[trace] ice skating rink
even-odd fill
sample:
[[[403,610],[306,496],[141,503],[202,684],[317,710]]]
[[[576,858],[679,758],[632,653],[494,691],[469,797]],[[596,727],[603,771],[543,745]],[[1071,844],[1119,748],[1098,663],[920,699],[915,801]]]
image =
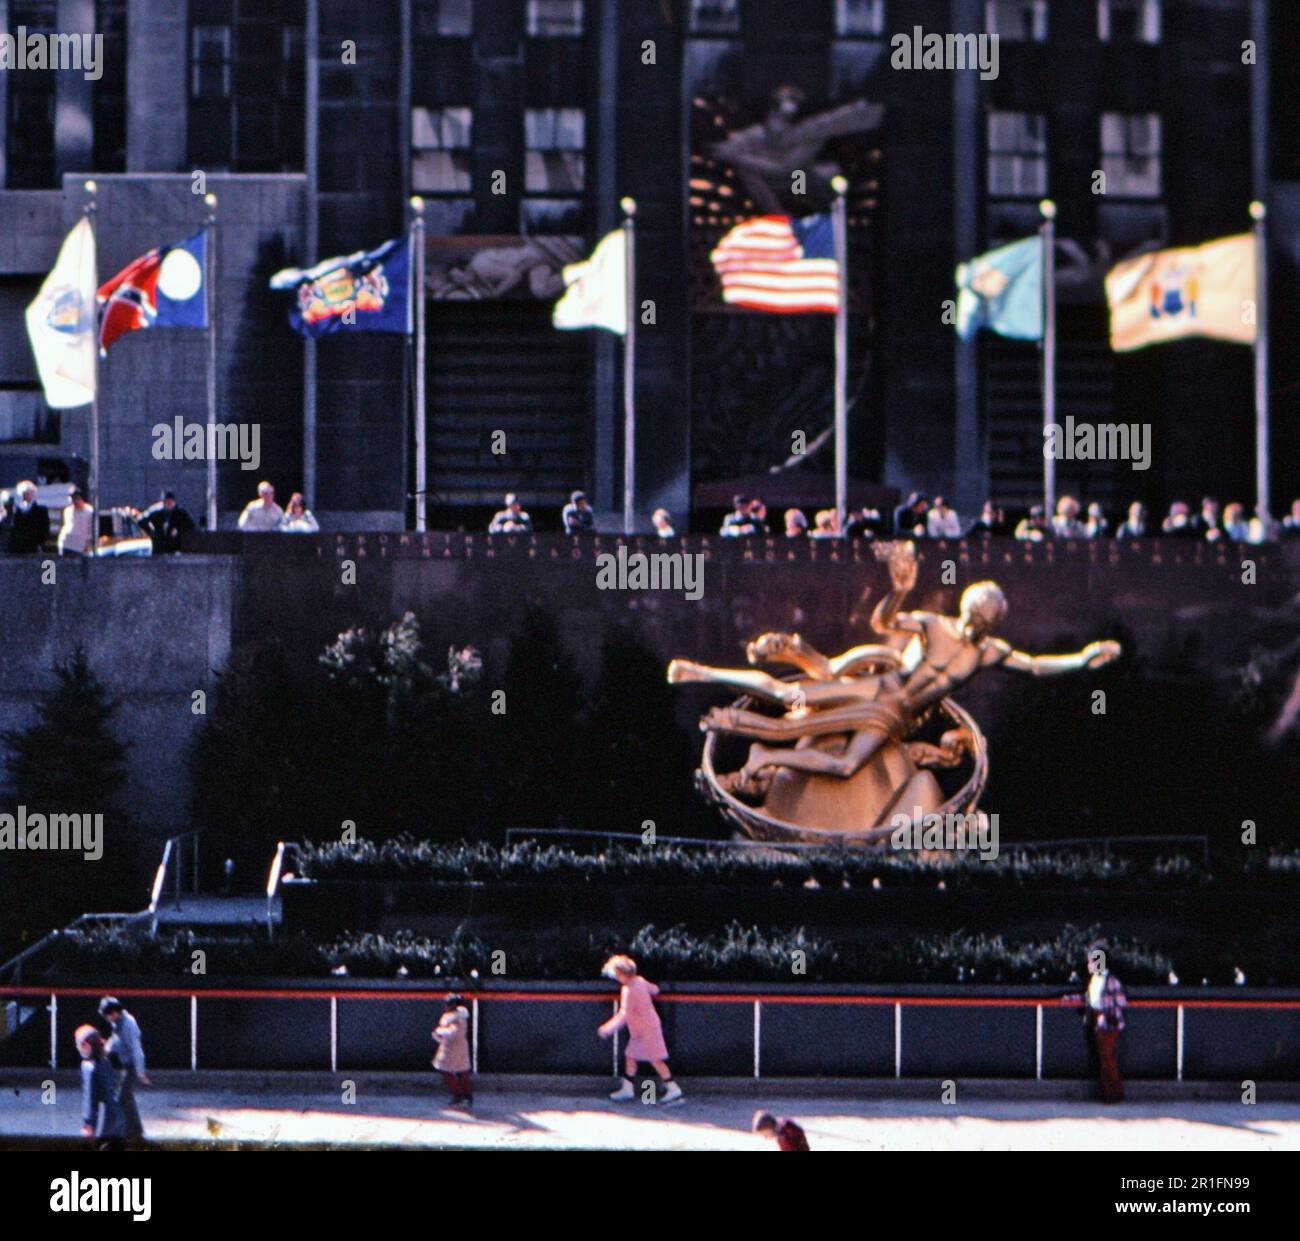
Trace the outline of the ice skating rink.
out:
[[[672,1108],[608,1102],[600,1090],[522,1089],[481,1082],[472,1118],[450,1111],[432,1080],[425,1089],[371,1087],[363,1078],[355,1083],[355,1102],[342,1102],[344,1077],[337,1088],[270,1086],[252,1077],[245,1086],[233,1080],[194,1086],[159,1083],[138,1093],[145,1126],[151,1139],[180,1143],[439,1147],[688,1150],[775,1150],[748,1130],[756,1106],[796,1118],[804,1127],[814,1150],[1040,1150],[1179,1151],[1300,1150],[1300,1102],[1261,1102],[1251,1105],[1225,1098],[1144,1098],[1108,1108],[1082,1099],[988,1098],[986,1082],[976,1098],[949,1104],[930,1098],[867,1098],[756,1091],[750,1082],[736,1092],[714,1084],[693,1094],[686,1079],[687,1103]],[[43,1102],[40,1081],[27,1070],[21,1080],[0,1084],[0,1135],[11,1148],[19,1138],[51,1139],[75,1137],[79,1131],[79,1096],[74,1079],[60,1073],[54,1103]]]

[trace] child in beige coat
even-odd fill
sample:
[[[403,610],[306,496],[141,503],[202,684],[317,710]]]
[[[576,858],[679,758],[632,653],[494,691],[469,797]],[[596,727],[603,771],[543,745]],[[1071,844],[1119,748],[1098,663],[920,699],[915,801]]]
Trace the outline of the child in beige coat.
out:
[[[471,1059],[468,1036],[469,1013],[461,996],[452,994],[447,999],[438,1025],[432,1035],[439,1045],[433,1060],[433,1067],[439,1071],[451,1095],[449,1107],[466,1110],[472,1109],[473,1091],[471,1071]]]

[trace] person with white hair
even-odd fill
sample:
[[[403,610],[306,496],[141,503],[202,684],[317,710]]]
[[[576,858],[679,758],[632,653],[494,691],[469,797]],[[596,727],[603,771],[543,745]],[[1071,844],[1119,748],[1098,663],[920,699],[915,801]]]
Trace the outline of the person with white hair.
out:
[[[284,516],[283,510],[275,501],[275,489],[269,481],[261,481],[257,487],[258,498],[252,501],[243,509],[238,520],[239,530],[246,532],[270,532],[278,529]]]
[[[22,480],[13,488],[12,509],[5,517],[0,530],[0,542],[9,554],[29,554],[39,551],[50,535],[48,508],[37,502],[37,487],[31,480]]]

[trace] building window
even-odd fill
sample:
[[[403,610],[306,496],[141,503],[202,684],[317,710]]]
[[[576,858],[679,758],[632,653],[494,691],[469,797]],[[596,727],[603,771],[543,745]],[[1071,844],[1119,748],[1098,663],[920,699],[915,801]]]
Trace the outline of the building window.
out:
[[[570,194],[582,191],[585,187],[585,114],[581,108],[532,108],[525,110],[525,189],[527,193]]]
[[[1041,114],[995,111],[988,116],[988,159],[987,170],[988,190],[991,195],[1008,197],[1041,195],[1047,192],[1047,159],[1046,118]]]
[[[412,188],[415,192],[433,194],[462,194],[472,188],[471,156],[472,134],[472,113],[469,107],[451,107],[437,108],[417,107],[412,110]]]
[[[96,29],[103,37],[101,76],[92,95],[93,165],[95,172],[120,172],[126,169],[127,0],[96,0]]]
[[[884,0],[835,0],[835,32],[837,37],[862,37],[879,36],[884,30]]]
[[[527,33],[533,37],[582,37],[584,20],[584,0],[528,0],[527,11]]]
[[[476,203],[472,198],[442,197],[426,197],[424,217],[428,233],[433,236],[454,236],[475,231]]]
[[[303,168],[305,17],[305,0],[193,0],[190,6],[188,85],[188,166],[247,173],[297,171]]]
[[[1024,41],[1041,42],[1047,39],[1048,0],[986,0],[985,11],[985,23],[986,31],[1009,41]]]
[[[473,25],[473,0],[416,0],[413,17],[414,33],[416,37],[424,38],[441,37],[468,37],[472,35]]]
[[[1106,195],[1139,198],[1155,198],[1161,195],[1161,117],[1155,113],[1138,114],[1104,113],[1101,119],[1102,170],[1105,176]]]
[[[190,94],[192,99],[228,99],[230,95],[232,31],[229,24],[204,24],[193,26],[191,33],[191,67]]]
[[[1161,0],[1097,0],[1098,37],[1102,42],[1143,43],[1159,43],[1161,36]]]
[[[22,72],[2,70],[7,80],[5,130],[0,136],[5,142],[6,158],[4,172],[6,186],[11,189],[52,188],[56,186],[55,159],[55,73],[34,71]],[[55,0],[14,0],[9,4],[7,31],[16,33],[21,25],[31,34],[54,35],[58,29]]]
[[[521,224],[524,233],[570,233],[583,231],[583,192],[585,188],[585,113],[580,107],[526,108],[524,119],[525,155],[525,196],[521,205]]]
[[[739,0],[691,0],[689,20],[689,30],[691,34],[702,35],[730,35],[739,33],[740,27]]]

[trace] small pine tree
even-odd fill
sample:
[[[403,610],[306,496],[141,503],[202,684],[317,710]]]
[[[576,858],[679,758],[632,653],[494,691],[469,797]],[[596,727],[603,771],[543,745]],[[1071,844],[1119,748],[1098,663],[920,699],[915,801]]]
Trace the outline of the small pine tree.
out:
[[[20,944],[66,923],[81,913],[144,904],[143,898],[132,903],[131,892],[143,895],[143,886],[132,884],[137,845],[128,818],[119,808],[118,797],[126,779],[127,746],[114,735],[112,721],[118,707],[91,671],[80,646],[65,663],[54,666],[57,683],[38,706],[35,719],[25,727],[7,730],[0,736],[7,751],[6,764],[12,796],[12,810],[21,805],[33,814],[103,814],[103,857],[91,863],[79,852],[12,852],[0,859],[0,939]]]
[[[7,768],[16,803],[42,810],[110,812],[125,781],[127,746],[115,737],[111,725],[117,706],[90,670],[83,651],[79,646],[68,661],[55,667],[57,685],[38,706],[36,719],[24,728],[4,731],[3,740],[9,753]]]

